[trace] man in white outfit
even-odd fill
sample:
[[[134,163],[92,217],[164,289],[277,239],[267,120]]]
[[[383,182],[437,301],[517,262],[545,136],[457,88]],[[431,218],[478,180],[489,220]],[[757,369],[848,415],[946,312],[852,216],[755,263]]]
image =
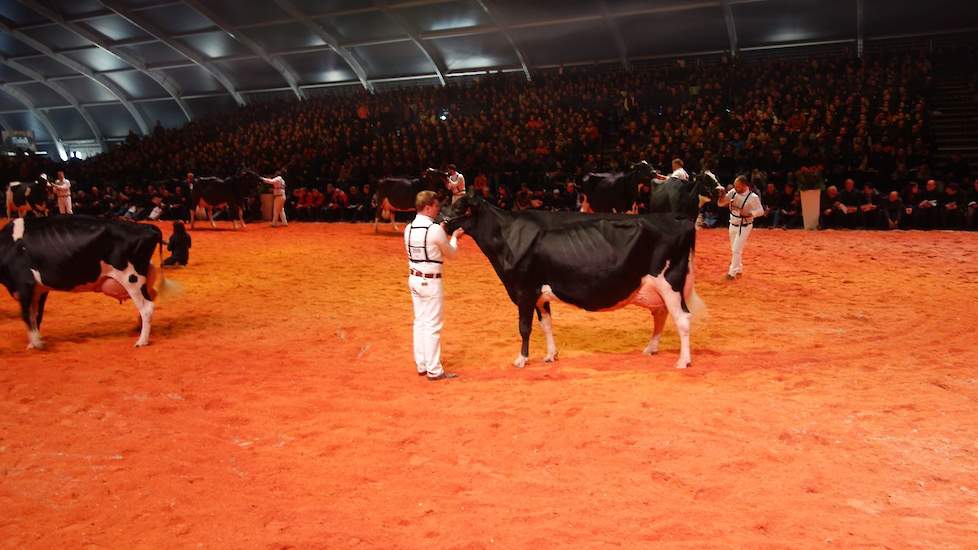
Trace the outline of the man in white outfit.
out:
[[[731,280],[740,275],[743,269],[742,262],[743,251],[753,227],[753,220],[765,214],[759,196],[751,190],[746,177],[742,175],[736,177],[733,188],[719,199],[718,207],[730,206],[729,236],[731,244],[732,258],[726,278]]]
[[[465,195],[466,189],[464,176],[456,170],[456,166],[453,164],[448,164],[448,171],[447,186],[452,195],[452,204],[461,197]]]
[[[678,158],[672,159],[672,172],[669,176],[659,175],[655,178],[659,183],[663,182],[670,177],[676,178],[682,181],[689,181],[689,175],[685,170],[683,161]]]
[[[279,170],[274,175],[272,178],[261,177],[263,182],[272,186],[273,206],[272,218],[270,226],[273,227],[286,226],[288,225],[284,208],[286,193],[286,187],[284,179],[281,175],[285,170]]]
[[[416,198],[417,217],[405,229],[404,240],[409,262],[409,287],[412,297],[414,314],[413,337],[413,346],[416,369],[419,376],[426,376],[432,381],[458,377],[453,373],[444,372],[440,360],[440,333],[443,326],[442,312],[443,304],[442,267],[444,258],[453,258],[457,253],[457,240],[463,233],[463,229],[457,229],[449,240],[442,226],[433,222],[441,208],[437,195],[431,191],[421,191]]]
[[[49,184],[53,187],[57,198],[59,211],[62,215],[69,214],[73,214],[72,208],[71,191],[71,186],[69,180],[65,179],[63,171],[56,171],[57,179]]]

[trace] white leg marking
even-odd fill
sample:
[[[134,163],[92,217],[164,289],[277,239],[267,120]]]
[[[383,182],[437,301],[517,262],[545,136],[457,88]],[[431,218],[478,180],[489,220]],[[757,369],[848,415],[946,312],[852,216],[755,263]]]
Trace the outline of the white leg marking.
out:
[[[520,369],[524,368],[528,360],[528,357],[522,355],[518,355],[516,359],[515,359],[513,363],[515,367]]]
[[[682,310],[682,299],[680,293],[673,290],[662,274],[654,278],[660,294],[668,310],[676,325],[680,338],[681,345],[680,356],[676,364],[676,368],[686,368],[691,364],[690,347],[690,319],[691,315]]]
[[[12,236],[14,243],[23,238],[24,233],[25,229],[24,224],[24,220],[21,216],[21,218],[14,219],[13,224]]]
[[[109,276],[117,281],[126,291],[136,307],[139,313],[141,320],[141,328],[140,335],[135,345],[137,347],[147,346],[149,343],[152,316],[155,309],[155,304],[151,301],[144,298],[140,289],[146,282],[146,277],[137,274],[131,262],[124,271],[112,270]],[[130,276],[135,276],[135,282],[130,282]]]
[[[557,350],[553,332],[552,315],[543,307],[551,302],[549,301],[555,298],[549,285],[544,285],[541,290],[541,295],[537,302],[537,306],[541,314],[540,323],[545,336],[547,348],[547,352],[544,358],[544,362],[554,362],[557,357]]]

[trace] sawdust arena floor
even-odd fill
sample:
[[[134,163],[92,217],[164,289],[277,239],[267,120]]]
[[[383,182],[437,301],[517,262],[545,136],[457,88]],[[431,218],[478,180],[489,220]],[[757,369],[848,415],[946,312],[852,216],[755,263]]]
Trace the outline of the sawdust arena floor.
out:
[[[258,223],[236,232],[196,230],[190,267],[168,272],[183,290],[158,304],[151,347],[134,350],[136,310],[99,295],[51,295],[43,331],[49,350],[30,353],[14,301],[3,295],[0,312],[0,546],[10,548],[389,548],[714,547],[975,547],[978,529],[978,234],[755,231],[746,251],[746,275],[732,284],[721,280],[729,255],[725,230],[699,233],[696,287],[710,309],[694,324],[692,369],[674,370],[678,341],[670,320],[658,357],[640,355],[651,331],[651,316],[640,308],[589,314],[561,304],[553,307],[560,361],[544,365],[542,333],[535,324],[530,363],[523,371],[509,366],[518,351],[517,313],[475,242],[463,238],[461,258],[446,267],[445,365],[462,378],[433,384],[415,375],[410,352],[411,311],[400,235],[362,225],[295,224],[280,230]]]

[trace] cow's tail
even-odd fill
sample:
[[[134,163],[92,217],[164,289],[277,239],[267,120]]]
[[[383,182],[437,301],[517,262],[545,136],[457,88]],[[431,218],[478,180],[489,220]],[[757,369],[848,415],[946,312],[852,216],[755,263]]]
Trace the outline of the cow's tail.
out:
[[[165,273],[165,269],[163,264],[164,258],[164,242],[161,233],[158,245],[158,251],[159,267],[157,271],[159,278],[156,283],[155,288],[156,299],[167,297],[172,297],[179,294],[182,290],[181,285],[175,281],[166,278]]]

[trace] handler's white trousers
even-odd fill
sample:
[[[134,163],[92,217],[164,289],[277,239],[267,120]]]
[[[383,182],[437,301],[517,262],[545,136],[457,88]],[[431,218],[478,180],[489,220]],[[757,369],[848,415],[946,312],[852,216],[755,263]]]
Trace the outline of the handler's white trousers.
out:
[[[411,275],[408,282],[412,298],[414,313],[413,336],[413,346],[416,368],[418,373],[425,373],[432,378],[441,375],[443,371],[440,359],[441,352],[440,345],[440,335],[443,325],[442,313],[443,309],[443,294],[442,279],[428,279]]]
[[[729,227],[729,236],[731,247],[732,257],[728,272],[729,275],[735,276],[743,271],[742,259],[743,251],[749,236],[753,228],[753,225],[740,226],[732,224]]]
[[[273,199],[273,208],[271,224],[272,226],[283,225],[288,225],[284,208],[285,202],[285,197],[277,195]]]
[[[59,212],[62,214],[73,214],[72,209],[72,201],[70,196],[66,196],[62,197],[57,197]]]

